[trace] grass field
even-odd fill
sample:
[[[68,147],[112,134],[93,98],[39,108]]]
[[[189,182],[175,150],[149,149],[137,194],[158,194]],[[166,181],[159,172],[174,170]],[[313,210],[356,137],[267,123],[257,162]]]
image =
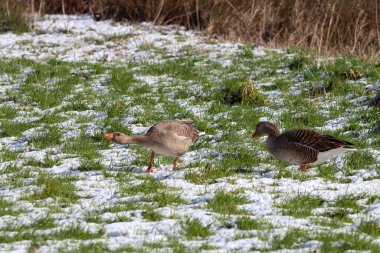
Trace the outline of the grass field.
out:
[[[37,23],[36,33],[18,35],[0,34],[0,150],[0,250],[24,252],[168,252],[222,252],[273,251],[290,248],[296,252],[341,252],[352,250],[380,251],[380,120],[378,107],[368,105],[380,87],[380,66],[360,59],[340,57],[332,59],[320,58],[310,52],[294,49],[268,49],[236,43],[214,41],[177,27],[155,27],[149,24],[128,25],[106,21],[95,23],[90,18],[53,16]],[[253,141],[250,136],[256,122],[264,119],[274,122],[283,129],[304,128],[317,130],[354,143],[358,151],[335,157],[325,164],[301,173],[296,166],[289,166],[275,159],[266,151],[264,138]],[[114,131],[139,134],[159,120],[192,118],[197,128],[205,133],[186,155],[180,159],[178,170],[171,172],[171,158],[157,157],[153,174],[145,174],[150,151],[140,146],[116,145],[101,137],[104,133]]]

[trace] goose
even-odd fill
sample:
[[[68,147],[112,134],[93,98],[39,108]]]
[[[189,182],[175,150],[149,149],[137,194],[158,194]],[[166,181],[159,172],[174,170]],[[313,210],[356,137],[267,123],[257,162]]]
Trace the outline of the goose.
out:
[[[273,124],[266,121],[262,121],[257,124],[255,130],[252,134],[253,139],[263,135],[268,135],[266,142],[266,146],[269,152],[278,159],[293,165],[300,165],[299,169],[303,172],[307,170],[308,166],[314,166],[323,163],[335,155],[345,153],[345,152],[355,150],[352,143],[327,135],[323,135],[315,131],[303,129],[290,130],[281,134],[279,129]]]
[[[148,148],[151,150],[150,158],[147,170],[148,174],[153,171],[153,160],[157,154],[168,156],[175,158],[173,162],[173,171],[175,170],[180,156],[187,152],[191,145],[199,139],[199,132],[195,127],[192,120],[166,120],[157,123],[150,127],[146,133],[142,135],[133,135],[129,136],[120,132],[116,132],[104,134],[104,137],[117,144],[138,144]]]

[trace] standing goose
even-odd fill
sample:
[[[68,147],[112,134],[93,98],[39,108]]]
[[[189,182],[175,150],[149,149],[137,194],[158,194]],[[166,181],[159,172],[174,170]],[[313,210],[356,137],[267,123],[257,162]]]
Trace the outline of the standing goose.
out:
[[[278,159],[294,165],[300,165],[299,169],[302,171],[306,171],[308,165],[317,165],[323,163],[335,155],[344,153],[351,150],[355,150],[352,143],[338,139],[328,135],[322,135],[314,131],[302,129],[288,131],[281,134],[278,128],[274,124],[264,121],[258,123],[252,135],[253,139],[262,135],[268,135],[266,143],[268,151]]]
[[[114,143],[121,144],[138,144],[151,149],[151,153],[147,171],[148,173],[153,171],[152,165],[156,154],[174,157],[173,166],[173,171],[175,170],[179,157],[188,151],[190,147],[199,137],[199,131],[194,126],[192,120],[165,120],[157,123],[151,127],[149,129],[145,134],[128,136],[119,132],[115,132],[103,135],[104,137],[110,140]]]

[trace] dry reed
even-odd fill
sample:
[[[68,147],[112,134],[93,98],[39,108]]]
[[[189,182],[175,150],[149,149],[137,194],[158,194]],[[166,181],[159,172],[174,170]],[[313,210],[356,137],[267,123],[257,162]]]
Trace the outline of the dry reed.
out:
[[[39,12],[44,11],[48,13],[91,13],[99,19],[114,19],[118,21],[124,19],[134,22],[145,21],[150,21],[160,25],[173,24],[178,24],[190,29],[197,29],[205,31],[209,36],[226,38],[276,47],[286,47],[291,46],[312,48],[321,53],[334,53],[361,56],[365,55],[376,59],[380,59],[380,19],[379,14],[380,0],[52,0],[51,0],[38,0],[34,2]]]

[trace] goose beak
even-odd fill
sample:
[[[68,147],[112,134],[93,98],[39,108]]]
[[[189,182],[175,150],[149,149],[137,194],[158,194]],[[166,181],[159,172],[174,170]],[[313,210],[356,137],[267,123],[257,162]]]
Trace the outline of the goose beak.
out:
[[[260,134],[256,131],[255,130],[252,134],[252,138],[255,139],[255,138],[259,137]]]
[[[104,134],[104,138],[111,140],[113,139],[113,133],[107,133],[109,134]]]

